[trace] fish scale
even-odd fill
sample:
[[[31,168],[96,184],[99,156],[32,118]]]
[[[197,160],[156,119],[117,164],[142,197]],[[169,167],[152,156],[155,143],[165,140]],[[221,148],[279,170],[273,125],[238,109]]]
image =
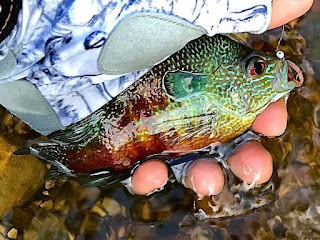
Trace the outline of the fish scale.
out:
[[[44,143],[35,143],[28,147],[29,153],[56,166],[63,163],[63,170],[66,166],[73,174],[92,173],[108,170],[118,171],[131,170],[136,164],[154,154],[158,154],[164,151],[186,152],[203,148],[213,143],[226,143],[247,130],[252,124],[256,116],[264,110],[268,105],[289,93],[295,86],[282,72],[281,79],[276,79],[276,73],[284,70],[287,65],[286,61],[281,61],[276,58],[253,50],[225,36],[218,35],[213,37],[204,36],[189,43],[182,49],[154,67],[147,73],[100,109],[83,120],[48,136],[51,141]],[[248,74],[262,60],[266,65],[265,70],[257,75]],[[282,87],[281,93],[273,88],[280,83]],[[263,96],[256,93],[263,92]]]

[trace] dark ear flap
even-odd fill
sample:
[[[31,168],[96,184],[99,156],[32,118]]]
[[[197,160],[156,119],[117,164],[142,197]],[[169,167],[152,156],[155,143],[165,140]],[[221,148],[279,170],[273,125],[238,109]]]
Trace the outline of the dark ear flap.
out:
[[[168,72],[164,75],[162,80],[163,82],[163,88],[168,95],[172,98],[176,100],[178,100],[192,95],[198,92],[205,91],[205,86],[207,82],[207,75],[201,74],[192,73],[181,71],[175,71],[173,72]]]

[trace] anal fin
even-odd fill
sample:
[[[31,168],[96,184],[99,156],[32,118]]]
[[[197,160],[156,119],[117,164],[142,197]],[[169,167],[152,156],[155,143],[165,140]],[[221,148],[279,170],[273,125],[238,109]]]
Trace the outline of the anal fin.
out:
[[[103,170],[95,173],[89,173],[77,174],[76,177],[79,183],[84,186],[89,187],[98,187],[107,186],[121,181],[128,178],[130,176],[130,172],[128,171],[107,170]]]
[[[68,168],[61,164],[63,166],[58,167],[57,165],[51,165],[51,166],[44,178],[46,181],[50,180],[54,180],[65,177],[72,177],[74,176]]]

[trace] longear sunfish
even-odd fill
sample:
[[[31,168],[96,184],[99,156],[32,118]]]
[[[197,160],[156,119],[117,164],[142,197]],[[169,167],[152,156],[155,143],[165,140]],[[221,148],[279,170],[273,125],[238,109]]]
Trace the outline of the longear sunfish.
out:
[[[278,59],[253,50],[242,44],[222,35],[217,35],[213,37],[204,36],[189,43],[182,49],[154,67],[147,73],[112,100],[91,115],[81,121],[70,126],[63,130],[55,132],[47,137],[51,140],[47,142],[36,142],[24,149],[18,150],[17,154],[29,153],[58,167],[59,172],[71,176],[111,171],[120,172],[132,169],[136,163],[147,158],[148,156],[166,151],[189,151],[203,148],[213,143],[225,143],[246,131],[252,124],[256,116],[260,113],[271,103],[286,95],[297,86],[297,82],[287,78],[290,67],[288,61]]]

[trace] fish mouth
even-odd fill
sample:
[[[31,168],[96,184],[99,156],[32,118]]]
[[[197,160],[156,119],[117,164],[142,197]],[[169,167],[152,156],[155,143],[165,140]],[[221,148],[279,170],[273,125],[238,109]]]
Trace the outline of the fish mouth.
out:
[[[278,67],[278,71],[277,71],[275,76],[275,80],[273,83],[273,87],[278,93],[282,93],[289,92],[294,89],[294,88],[299,87],[303,84],[304,80],[304,78],[301,69],[294,63],[288,60],[284,61],[280,61]]]
[[[288,65],[288,69],[287,73],[288,77],[288,82],[292,82],[292,81],[296,83],[296,87],[300,87],[303,83],[304,82],[304,78],[301,70],[296,64],[289,60],[287,60]]]

